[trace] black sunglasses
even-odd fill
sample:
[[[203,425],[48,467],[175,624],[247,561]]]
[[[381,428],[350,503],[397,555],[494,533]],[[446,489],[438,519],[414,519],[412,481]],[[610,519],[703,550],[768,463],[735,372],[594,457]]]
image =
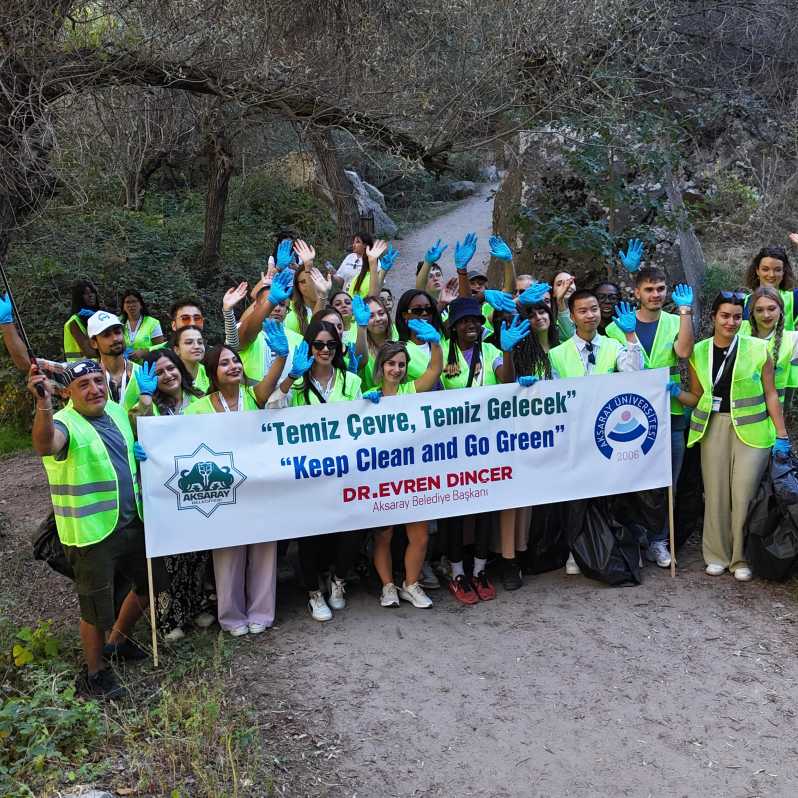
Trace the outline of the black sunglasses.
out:
[[[586,342],[585,347],[588,352],[588,363],[592,365],[596,365],[596,359],[594,349],[594,345],[590,342]]]
[[[604,293],[596,293],[595,296],[600,301],[609,301],[614,300],[616,301],[620,299],[619,293],[610,293],[612,294]]]
[[[744,303],[746,299],[746,294],[742,292],[738,292],[726,291],[723,290],[718,293],[725,300],[731,300],[729,301]]]
[[[338,343],[333,340],[330,341],[314,340],[311,345],[314,350],[321,351],[326,349],[332,352],[336,351],[338,347]]]
[[[407,312],[411,315],[416,316],[428,315],[432,315],[433,310],[431,305],[427,305],[419,307],[408,308]]]

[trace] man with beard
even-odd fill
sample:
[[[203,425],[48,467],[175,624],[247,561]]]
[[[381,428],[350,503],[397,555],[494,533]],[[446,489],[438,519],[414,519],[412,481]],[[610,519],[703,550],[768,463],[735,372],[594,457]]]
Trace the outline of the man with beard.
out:
[[[97,311],[87,321],[87,332],[92,348],[98,353],[101,366],[105,376],[108,388],[108,399],[120,404],[126,389],[138,366],[125,359],[124,354],[126,347],[122,323],[117,316],[106,311]]]

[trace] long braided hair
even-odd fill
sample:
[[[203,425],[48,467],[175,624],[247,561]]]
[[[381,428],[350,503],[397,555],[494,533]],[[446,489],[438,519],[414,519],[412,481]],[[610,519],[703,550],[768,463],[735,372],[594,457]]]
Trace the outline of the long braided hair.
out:
[[[760,298],[765,297],[775,302],[780,307],[780,316],[774,329],[773,340],[773,356],[774,368],[776,368],[778,362],[783,335],[785,319],[785,315],[784,304],[781,296],[777,290],[768,286],[762,286],[754,289],[749,299],[748,306],[750,310],[749,321],[752,331],[756,337],[759,337],[760,330],[758,328],[754,312],[755,303]]]
[[[514,347],[512,354],[515,371],[518,376],[536,376],[543,379],[551,379],[552,375],[550,361],[548,354],[539,341],[536,332],[534,330]],[[542,310],[546,312],[549,318],[549,326],[547,334],[549,349],[553,348],[559,344],[559,334],[552,310],[546,303],[541,302],[527,307],[526,313],[527,317],[535,310]]]

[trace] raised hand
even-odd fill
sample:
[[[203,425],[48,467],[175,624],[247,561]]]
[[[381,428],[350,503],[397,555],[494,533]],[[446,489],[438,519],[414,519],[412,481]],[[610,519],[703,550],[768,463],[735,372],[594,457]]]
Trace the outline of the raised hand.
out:
[[[289,372],[289,377],[296,379],[304,375],[311,367],[314,361],[314,357],[309,355],[309,347],[306,341],[302,340],[296,347],[293,355],[291,368]]]
[[[566,306],[566,298],[575,291],[575,277],[569,274],[568,278],[562,280],[558,283],[555,279],[555,284],[552,291],[553,297],[557,306],[558,310],[565,310]]]
[[[788,236],[789,240],[796,246],[798,246],[798,233],[790,233]]]
[[[77,314],[80,318],[87,319],[91,317],[96,311],[88,308],[81,308]]]
[[[512,324],[508,327],[507,323],[503,321],[500,333],[500,341],[502,352],[510,352],[518,343],[529,335],[530,329],[529,319],[525,319],[521,320],[517,315],[513,320]]]
[[[310,267],[315,259],[316,253],[314,248],[303,240],[298,239],[294,242],[293,249],[298,259],[298,263],[303,264],[306,268]]]
[[[13,323],[13,317],[11,301],[9,295],[0,296],[0,324],[8,324]]]
[[[382,270],[386,272],[392,269],[399,254],[398,250],[394,249],[395,248],[390,244],[387,250],[380,260],[379,267]]]
[[[615,310],[614,321],[621,330],[625,333],[633,333],[637,325],[637,319],[635,311],[629,303],[620,301]]]
[[[157,389],[158,382],[158,378],[156,374],[156,363],[144,364],[135,372],[135,376],[139,389],[139,393],[142,395],[152,396]]]
[[[279,357],[287,357],[289,352],[289,344],[282,324],[272,319],[265,319],[263,325],[263,331],[266,337],[267,344],[273,353]]]
[[[133,446],[133,451],[134,457],[137,462],[142,462],[147,460],[148,456],[145,450],[140,442],[136,441]]]
[[[352,299],[352,311],[357,327],[363,327],[367,326],[371,317],[371,311],[361,296],[357,295]]]
[[[484,299],[494,309],[502,312],[511,313],[516,313],[515,303],[510,294],[501,291],[488,289],[484,293]]]
[[[328,297],[332,288],[332,276],[328,274],[323,274],[316,266],[306,270],[306,271],[314,287],[318,299],[322,299]]]
[[[362,395],[362,398],[371,402],[375,404],[379,403],[380,399],[382,398],[382,394],[381,390],[377,389],[372,389]]]
[[[678,284],[674,289],[672,293],[673,302],[679,307],[692,307],[694,296],[693,289],[689,286],[685,284]]]
[[[358,354],[354,343],[349,343],[347,346],[347,370],[352,373],[357,374],[364,356]]]
[[[678,398],[682,391],[680,382],[669,381],[666,385],[666,389],[670,395],[674,398]]]
[[[504,261],[512,261],[512,252],[504,240],[499,236],[490,236],[489,243],[491,256]]]
[[[426,321],[411,318],[408,322],[409,329],[424,343],[440,343],[440,333],[433,325]]]
[[[517,383],[524,387],[528,387],[533,385],[539,380],[539,376],[531,375],[517,377]]]
[[[28,377],[28,390],[39,400],[48,400],[52,398],[52,384],[42,372],[35,358],[31,364]]]
[[[459,241],[456,242],[454,260],[457,271],[465,271],[469,263],[473,257],[476,251],[478,239],[475,233],[471,232],[466,235],[462,245]]]
[[[542,303],[546,294],[551,291],[551,286],[547,283],[535,283],[523,291],[518,297],[519,302],[523,305],[530,305]]]
[[[458,280],[455,276],[447,282],[441,290],[438,299],[440,304],[447,305],[455,299],[458,295]]]
[[[276,255],[275,264],[277,271],[281,272],[289,267],[293,260],[293,244],[291,239],[283,239],[278,246]]]
[[[619,251],[618,256],[622,263],[625,269],[631,273],[637,272],[639,270],[643,254],[643,242],[637,239],[633,239],[628,243],[627,252]]]
[[[376,239],[371,247],[366,247],[365,253],[368,259],[369,263],[372,263],[379,260],[388,250],[388,245],[386,241],[380,239]]]
[[[248,282],[241,282],[238,286],[227,290],[223,298],[223,310],[227,311],[233,309],[246,295],[248,286]]]
[[[274,306],[286,301],[291,297],[293,290],[293,281],[294,277],[292,269],[284,269],[276,274],[272,282],[267,299]]]
[[[424,261],[430,264],[436,263],[440,258],[445,250],[448,248],[448,244],[442,244],[441,239],[438,239],[437,242],[426,251]]]

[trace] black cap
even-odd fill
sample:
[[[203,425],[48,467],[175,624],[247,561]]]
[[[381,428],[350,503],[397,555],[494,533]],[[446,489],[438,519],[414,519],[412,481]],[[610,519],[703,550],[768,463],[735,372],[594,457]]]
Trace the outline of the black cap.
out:
[[[459,320],[466,317],[476,317],[484,324],[486,320],[482,312],[482,305],[476,298],[470,297],[458,297],[451,302],[448,306],[448,317],[447,322],[450,328]]]
[[[483,273],[477,270],[469,271],[467,276],[469,281],[471,280],[478,279],[484,280],[486,283],[488,280],[487,276]]]

